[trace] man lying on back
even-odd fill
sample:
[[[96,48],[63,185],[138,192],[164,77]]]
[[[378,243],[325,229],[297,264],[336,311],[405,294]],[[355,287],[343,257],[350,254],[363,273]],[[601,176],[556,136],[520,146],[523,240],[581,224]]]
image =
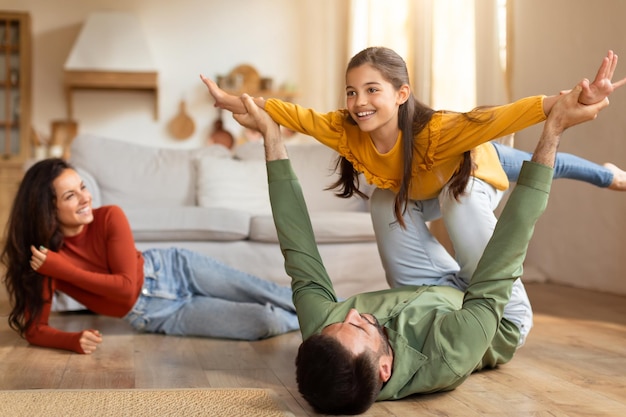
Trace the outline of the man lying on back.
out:
[[[343,301],[338,300],[317,248],[309,216],[300,185],[292,168],[277,124],[246,95],[242,97],[247,113],[233,115],[240,124],[261,131],[264,140],[271,205],[287,273],[292,279],[292,290],[303,339],[296,360],[298,389],[317,412],[329,414],[358,414],[367,410],[375,401],[397,399],[413,394],[450,390],[461,384],[472,372],[506,363],[514,356],[521,333],[514,323],[502,316],[514,283],[522,274],[522,266],[535,224],[547,205],[555,156],[562,133],[569,127],[595,118],[600,110],[608,105],[608,99],[591,106],[578,103],[582,85],[578,85],[570,92],[562,96],[550,112],[531,162],[526,163],[501,215],[493,236],[466,291],[444,286],[405,287],[355,295]]]

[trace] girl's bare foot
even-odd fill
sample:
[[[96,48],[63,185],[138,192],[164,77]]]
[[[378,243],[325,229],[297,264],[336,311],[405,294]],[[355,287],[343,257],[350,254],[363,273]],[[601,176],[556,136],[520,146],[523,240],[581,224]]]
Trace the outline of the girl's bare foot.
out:
[[[612,183],[608,187],[609,189],[619,191],[626,191],[626,172],[615,165],[610,163],[606,163],[602,165],[613,173],[613,179]]]

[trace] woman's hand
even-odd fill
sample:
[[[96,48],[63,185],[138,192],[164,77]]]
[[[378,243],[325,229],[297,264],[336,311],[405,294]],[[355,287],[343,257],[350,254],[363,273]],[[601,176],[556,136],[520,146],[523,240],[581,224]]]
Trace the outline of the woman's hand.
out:
[[[30,262],[30,265],[33,270],[36,271],[42,266],[46,259],[48,250],[44,247],[40,245],[39,249],[35,248],[32,244],[30,248],[32,254]]]
[[[594,104],[602,101],[618,88],[626,84],[626,78],[620,80],[614,83],[613,84],[612,80],[618,61],[618,56],[613,51],[609,51],[606,57],[604,58],[593,82],[590,85],[588,80],[583,80],[583,89],[579,99],[580,103],[585,104]]]
[[[86,330],[82,332],[79,341],[81,348],[85,354],[90,354],[96,351],[97,347],[101,343],[103,339],[101,333],[97,330]]]

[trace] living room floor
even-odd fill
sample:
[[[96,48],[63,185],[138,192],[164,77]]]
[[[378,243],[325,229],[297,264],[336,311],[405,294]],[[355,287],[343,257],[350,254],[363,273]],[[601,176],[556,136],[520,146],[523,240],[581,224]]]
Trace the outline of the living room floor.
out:
[[[626,297],[600,293],[556,285],[533,283],[526,285],[535,311],[535,325],[526,344],[511,362],[497,369],[474,374],[457,389],[451,392],[411,397],[403,400],[376,403],[364,416],[557,416],[609,416],[622,417],[626,415]],[[295,353],[301,340],[299,333],[295,332],[263,341],[249,342],[136,334],[121,320],[86,314],[57,314],[51,321],[53,325],[69,330],[98,329],[103,333],[105,341],[96,353],[90,356],[30,346],[10,330],[5,318],[0,324],[0,390],[50,389],[175,388],[268,388],[274,390],[285,406],[296,416],[316,415],[298,394],[295,383],[294,364]]]

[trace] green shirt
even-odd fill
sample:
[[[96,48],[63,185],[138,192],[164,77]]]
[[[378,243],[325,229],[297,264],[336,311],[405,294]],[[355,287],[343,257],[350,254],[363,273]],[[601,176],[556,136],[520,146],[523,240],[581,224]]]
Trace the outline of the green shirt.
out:
[[[304,340],[332,323],[343,321],[351,308],[374,315],[387,330],[394,355],[392,376],[379,395],[378,400],[396,399],[417,393],[426,393],[453,389],[465,380],[472,372],[509,361],[515,352],[520,332],[515,325],[502,317],[504,306],[508,302],[514,280],[522,275],[522,266],[535,223],[546,207],[551,183],[553,170],[546,166],[526,161],[518,180],[468,288],[465,293],[451,287],[437,286],[403,287],[356,295],[343,301],[338,300],[317,248],[301,188],[288,159],[267,163],[270,198],[276,227],[287,273],[292,279],[293,296]]]

